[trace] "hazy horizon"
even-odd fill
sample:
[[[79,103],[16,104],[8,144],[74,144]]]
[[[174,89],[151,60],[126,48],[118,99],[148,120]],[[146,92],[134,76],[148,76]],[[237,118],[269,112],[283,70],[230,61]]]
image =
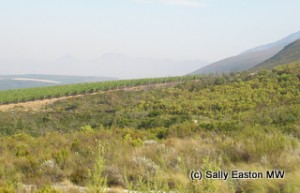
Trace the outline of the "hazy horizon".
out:
[[[290,34],[300,30],[298,23],[300,2],[295,0],[282,1],[278,0],[254,1],[239,2],[234,0],[223,1],[217,0],[107,0],[100,1],[92,0],[85,1],[81,0],[60,0],[46,1],[30,0],[24,1],[13,0],[9,1],[1,1],[0,14],[0,74],[51,74],[107,76],[121,78],[153,77],[157,76],[180,75],[197,69],[206,64],[237,54],[254,47],[276,41]],[[115,58],[104,58],[110,53],[115,54]]]

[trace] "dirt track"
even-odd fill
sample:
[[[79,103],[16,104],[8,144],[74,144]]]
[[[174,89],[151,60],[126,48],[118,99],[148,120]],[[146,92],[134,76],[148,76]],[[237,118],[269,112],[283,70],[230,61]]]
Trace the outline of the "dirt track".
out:
[[[0,107],[0,111],[6,111],[15,108],[19,108],[25,110],[31,110],[36,111],[40,110],[45,107],[45,105],[53,103],[57,101],[67,99],[81,97],[89,95],[93,95],[102,93],[107,92],[112,92],[121,90],[124,91],[134,91],[151,89],[156,88],[168,87],[177,85],[179,83],[171,83],[163,84],[164,83],[160,84],[150,85],[144,86],[140,86],[127,88],[117,89],[106,91],[101,91],[94,93],[85,94],[81,94],[73,96],[67,96],[58,98],[46,99],[33,101],[16,103],[17,104],[11,104],[1,105]]]
[[[49,104],[59,100],[68,99],[68,98],[81,97],[79,96],[69,96],[67,97],[56,98],[50,99],[40,100],[25,102],[23,102],[15,104],[9,104],[0,106],[0,111],[5,111],[14,108],[21,108],[25,110],[30,110],[28,109],[35,110],[39,110],[47,104]]]

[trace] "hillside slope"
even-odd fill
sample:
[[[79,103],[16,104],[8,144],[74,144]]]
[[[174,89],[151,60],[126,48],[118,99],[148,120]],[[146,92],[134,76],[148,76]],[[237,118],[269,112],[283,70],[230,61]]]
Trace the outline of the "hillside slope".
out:
[[[271,69],[275,67],[276,66],[283,65],[287,63],[298,62],[300,61],[300,40],[298,40],[288,45],[282,50],[274,56],[258,65],[253,68],[253,70],[256,70],[260,68],[269,69]]]
[[[251,68],[259,64],[275,55],[287,45],[299,39],[300,39],[300,32],[299,32],[292,34],[278,41],[265,45],[259,46],[241,53],[241,54],[221,60],[206,66],[195,71],[190,74],[199,74],[222,73],[226,73],[243,71]]]
[[[246,72],[220,76],[208,76],[201,79],[193,79],[179,82],[177,86],[157,87],[151,89],[106,91],[95,94],[87,94],[81,97],[66,98],[52,103],[47,103],[33,110],[20,106],[4,111],[0,111],[0,148],[2,157],[0,159],[0,192],[59,192],[51,189],[57,189],[67,193],[82,192],[89,190],[95,178],[90,176],[105,176],[102,187],[121,188],[118,192],[146,192],[151,189],[155,192],[171,192],[190,193],[207,192],[207,184],[215,190],[209,192],[229,193],[242,191],[246,193],[259,192],[300,192],[300,162],[299,158],[300,146],[300,88],[300,62],[252,74]],[[238,179],[229,178],[233,183],[223,180],[204,179],[191,181],[189,171],[199,167],[200,172],[211,168],[215,171],[238,171],[242,174],[254,171],[268,172],[272,167],[286,172],[283,179],[240,179],[244,183],[239,183]],[[22,89],[23,93],[29,89]]]

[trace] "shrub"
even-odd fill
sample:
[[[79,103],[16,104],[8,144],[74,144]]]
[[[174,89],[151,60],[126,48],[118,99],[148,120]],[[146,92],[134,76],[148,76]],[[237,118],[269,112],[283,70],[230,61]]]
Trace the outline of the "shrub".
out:
[[[38,193],[62,193],[62,192],[58,190],[53,188],[54,187],[48,186],[46,186],[42,188],[35,192]]]
[[[96,152],[96,158],[93,169],[89,171],[89,177],[90,183],[89,183],[87,192],[90,193],[106,193],[107,191],[107,178],[102,176],[105,168],[105,161],[104,156],[106,152],[106,149],[104,144],[98,143],[98,146]]]

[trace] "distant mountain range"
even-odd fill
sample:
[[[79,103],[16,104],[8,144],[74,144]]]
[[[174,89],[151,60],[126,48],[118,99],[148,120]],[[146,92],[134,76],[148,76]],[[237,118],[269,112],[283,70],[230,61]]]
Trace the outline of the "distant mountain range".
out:
[[[295,62],[300,62],[300,40],[298,40],[286,46],[278,53],[274,56],[258,65],[252,68],[251,70],[266,69],[271,69],[275,67],[275,66],[282,65]]]
[[[269,68],[287,63],[300,61],[300,31],[280,40],[269,44],[256,47],[243,52],[239,55],[223,59],[223,60],[207,65],[207,62],[202,60],[193,60],[177,61],[169,59],[158,59],[152,58],[132,57],[116,53],[105,54],[100,57],[84,61],[79,60],[71,55],[66,55],[50,62],[40,62],[27,58],[11,60],[0,60],[0,72],[7,74],[24,74],[22,75],[0,75],[0,90],[24,88],[43,86],[50,86],[64,84],[91,82],[119,79],[143,78],[152,77],[178,76],[187,74],[193,70],[192,74],[228,73],[249,70],[256,70],[262,68]],[[46,75],[48,74],[79,74],[84,76]],[[30,74],[22,73],[24,72],[30,72]],[[93,74],[98,76],[88,76]]]
[[[286,46],[299,39],[300,39],[300,31],[298,32],[290,35],[278,41],[265,45],[259,46],[241,53],[241,54],[218,61],[203,67],[191,73],[192,74],[208,74],[237,72],[247,70],[256,66],[276,55],[279,52]]]
[[[136,57],[131,57],[126,55],[115,53],[109,53],[93,59],[83,61],[78,59],[72,55],[68,54],[49,62],[36,61],[29,58],[18,58],[10,60],[0,60],[0,72],[4,74],[13,74],[11,75],[0,75],[0,90],[35,87],[40,86],[51,86],[55,85],[88,82],[102,81],[106,80],[156,77],[177,76],[184,75],[204,65],[208,64],[208,62],[201,60],[193,60],[177,61],[169,59],[161,59]],[[83,76],[70,76],[69,74],[81,75]],[[61,74],[63,75],[46,75],[48,74]],[[14,75],[16,74],[26,74],[24,75]],[[106,78],[108,77],[115,77],[113,78]]]
[[[101,56],[101,57],[83,60],[78,59],[70,54],[67,54],[54,60],[45,62],[43,61],[38,61],[28,58],[17,58],[9,60],[0,59],[0,73],[5,74],[50,74],[71,75],[94,76],[115,77],[119,79],[145,78],[149,77],[172,76],[177,76],[184,75],[201,67],[208,64],[208,62],[201,60],[186,60],[178,61],[170,59],[161,59],[142,57],[132,57],[117,53],[109,53]]]
[[[170,59],[161,59],[138,57],[132,57],[121,54],[113,53],[108,53],[110,54],[105,54],[100,57],[87,62],[86,65],[88,69],[87,70],[96,68],[101,69],[101,74],[105,75],[109,75],[120,78],[124,79],[137,78],[158,77],[175,76],[179,76],[184,75],[196,69],[200,66],[204,66],[208,64],[208,62],[201,60],[188,60],[178,61]]]
[[[114,78],[101,77],[83,76],[74,76],[52,75],[42,75],[36,74],[32,75],[29,74],[25,75],[0,75],[0,90],[17,89],[22,88],[41,87],[48,86],[52,86],[66,84],[71,84],[89,82],[97,82],[109,80],[114,80]]]

